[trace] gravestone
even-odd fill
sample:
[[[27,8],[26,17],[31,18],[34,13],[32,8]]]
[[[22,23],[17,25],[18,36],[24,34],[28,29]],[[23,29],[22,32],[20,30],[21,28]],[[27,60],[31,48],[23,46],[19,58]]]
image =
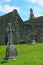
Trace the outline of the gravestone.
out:
[[[36,44],[36,41],[34,40],[32,40],[32,44]]]
[[[11,23],[8,23],[8,26],[6,32],[8,40],[7,43],[6,56],[4,60],[13,59],[14,59],[14,60],[18,58],[18,56],[16,48],[14,44],[14,34],[13,36],[14,32],[14,28],[13,28]]]

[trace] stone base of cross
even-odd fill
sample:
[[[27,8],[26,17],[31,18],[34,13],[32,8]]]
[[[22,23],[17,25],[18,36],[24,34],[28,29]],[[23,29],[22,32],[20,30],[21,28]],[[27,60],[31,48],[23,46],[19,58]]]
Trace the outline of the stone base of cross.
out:
[[[9,45],[6,50],[6,59],[5,57],[6,60],[11,59],[17,59],[18,57],[17,51],[15,46],[13,45]]]
[[[19,57],[18,56],[17,50],[15,46],[16,45],[9,45],[6,49],[6,55],[4,59],[3,61],[2,59],[2,63],[12,59],[15,60]]]

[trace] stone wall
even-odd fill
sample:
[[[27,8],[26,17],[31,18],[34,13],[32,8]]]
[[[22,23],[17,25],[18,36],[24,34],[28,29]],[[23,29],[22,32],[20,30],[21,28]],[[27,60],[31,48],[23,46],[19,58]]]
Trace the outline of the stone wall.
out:
[[[5,43],[6,37],[6,29],[8,25],[8,23],[12,23],[13,26],[15,30],[14,33],[14,43],[18,43],[19,40],[20,42],[20,29],[21,31],[23,27],[22,23],[23,25],[23,22],[18,13],[15,9],[14,11],[0,17],[0,44],[7,44]],[[18,18],[17,19],[17,17],[18,17]],[[21,34],[22,36],[22,33]]]

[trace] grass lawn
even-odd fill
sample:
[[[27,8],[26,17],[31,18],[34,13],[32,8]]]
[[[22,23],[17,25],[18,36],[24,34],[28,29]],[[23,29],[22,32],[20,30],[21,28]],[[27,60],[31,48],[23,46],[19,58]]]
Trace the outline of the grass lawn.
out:
[[[8,47],[4,45],[0,46],[0,65],[43,65],[43,43],[36,43],[35,45],[23,44],[19,45],[18,43],[16,46],[18,53],[19,58],[16,60],[10,60],[4,63],[1,63],[1,62],[5,56],[6,47]]]

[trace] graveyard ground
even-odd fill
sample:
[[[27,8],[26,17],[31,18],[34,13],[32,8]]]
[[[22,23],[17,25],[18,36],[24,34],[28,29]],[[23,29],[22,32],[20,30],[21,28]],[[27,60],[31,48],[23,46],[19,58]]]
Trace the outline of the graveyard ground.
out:
[[[43,65],[43,43],[36,43],[35,45],[25,44],[20,44],[22,45],[18,44],[16,46],[18,53],[18,59],[14,60],[10,60],[4,63],[1,62],[5,56],[6,47],[8,46],[4,45],[0,46],[0,65]]]

